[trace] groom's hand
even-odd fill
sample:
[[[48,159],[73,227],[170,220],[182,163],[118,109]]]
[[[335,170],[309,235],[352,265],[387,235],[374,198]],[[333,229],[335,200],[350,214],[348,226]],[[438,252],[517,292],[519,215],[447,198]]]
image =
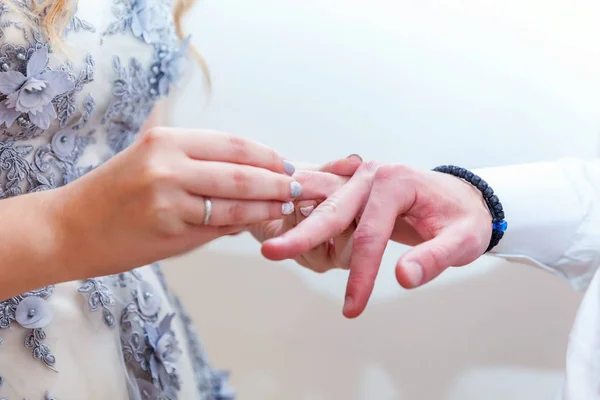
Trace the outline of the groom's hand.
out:
[[[354,233],[350,261],[350,274],[347,287],[344,314],[348,317],[356,317],[362,313],[370,297],[385,249],[390,239],[415,246],[401,257],[396,266],[396,276],[399,283],[406,288],[417,287],[433,279],[450,266],[461,266],[472,262],[484,252],[491,236],[491,217],[479,192],[468,184],[457,178],[440,173],[416,170],[400,165],[383,165],[373,162],[367,162],[362,164],[348,182],[319,205],[305,221],[281,236],[263,243],[263,253],[267,258],[275,260],[293,258],[344,232],[359,218],[359,223]]]

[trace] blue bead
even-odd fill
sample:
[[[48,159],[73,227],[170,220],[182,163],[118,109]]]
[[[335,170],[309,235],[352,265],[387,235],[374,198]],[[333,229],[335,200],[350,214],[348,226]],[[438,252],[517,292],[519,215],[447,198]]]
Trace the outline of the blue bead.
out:
[[[505,220],[494,222],[493,229],[497,231],[504,232],[507,230],[507,222]]]

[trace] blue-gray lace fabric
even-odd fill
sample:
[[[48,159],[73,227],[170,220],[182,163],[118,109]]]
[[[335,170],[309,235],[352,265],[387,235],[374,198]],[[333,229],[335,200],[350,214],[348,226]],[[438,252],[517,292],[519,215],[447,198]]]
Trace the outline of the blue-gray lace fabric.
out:
[[[33,0],[0,0],[0,199],[50,189],[67,184],[98,166],[131,144],[149,116],[157,100],[166,96],[184,72],[188,40],[179,40],[175,33],[171,0],[81,0],[64,33],[64,49],[54,49],[29,13]],[[211,369],[189,318],[178,299],[169,290],[157,264],[117,275],[49,286],[0,301],[0,400],[43,399],[117,399],[170,400],[183,399],[224,400],[234,398],[227,384],[227,374]]]

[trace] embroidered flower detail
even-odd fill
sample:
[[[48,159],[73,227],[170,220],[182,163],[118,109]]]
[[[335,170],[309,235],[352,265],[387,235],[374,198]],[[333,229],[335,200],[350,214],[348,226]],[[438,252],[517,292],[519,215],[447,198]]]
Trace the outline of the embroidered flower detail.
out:
[[[159,47],[157,57],[158,61],[152,66],[151,71],[153,76],[150,78],[150,82],[155,92],[160,96],[164,96],[168,95],[172,84],[179,82],[180,78],[183,74],[186,66],[186,60],[185,55],[188,50],[190,41],[189,35],[182,43],[179,48],[170,50],[165,44]]]
[[[52,310],[46,301],[39,297],[31,296],[23,299],[16,308],[15,315],[16,322],[26,329],[34,329],[43,328],[51,322],[53,317]]]
[[[51,353],[49,346],[42,342],[46,339],[46,334],[42,328],[37,328],[32,330],[26,335],[25,340],[25,347],[32,350],[32,354],[34,359],[42,361],[48,367],[56,372],[57,372],[54,366],[56,362],[56,358]]]
[[[134,293],[135,298],[139,311],[144,317],[151,318],[157,315],[160,310],[161,300],[160,295],[156,293],[152,285],[145,281],[141,281],[138,286]]]
[[[6,96],[5,100],[0,103],[0,123],[4,122],[8,128],[22,114],[27,114],[31,123],[42,129],[48,129],[52,120],[58,118],[52,101],[58,96],[74,88],[74,82],[70,80],[68,72],[50,70],[46,68],[49,60],[47,47],[42,47],[34,52],[28,60],[25,75],[18,71],[8,71],[0,72],[0,92]]]
[[[131,24],[132,32],[134,36],[142,39],[147,43],[157,43],[161,38],[161,32],[164,32],[169,26],[169,20],[164,16],[169,15],[170,11],[167,4],[161,1],[139,0],[135,0],[132,7]]]
[[[88,279],[84,285],[77,290],[81,293],[89,293],[88,303],[90,311],[94,312],[101,308],[102,308],[103,319],[105,324],[110,328],[114,328],[116,325],[116,320],[111,309],[115,303],[110,290],[100,279]]]
[[[145,324],[146,341],[152,351],[150,358],[150,371],[154,384],[159,386],[165,393],[169,387],[179,388],[178,378],[176,373],[177,363],[181,354],[175,335],[171,328],[171,323],[176,314],[168,314],[160,323],[157,328],[150,324]]]

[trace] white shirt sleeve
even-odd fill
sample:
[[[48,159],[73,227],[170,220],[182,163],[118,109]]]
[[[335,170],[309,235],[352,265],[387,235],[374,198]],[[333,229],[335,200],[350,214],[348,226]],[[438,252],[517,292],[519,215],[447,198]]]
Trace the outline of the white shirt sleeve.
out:
[[[577,290],[586,290],[600,263],[600,160],[589,161],[569,159],[562,161],[483,169],[473,171],[488,182],[498,196],[504,208],[508,228],[499,245],[493,249],[492,254],[515,261],[535,264],[564,278]]]

